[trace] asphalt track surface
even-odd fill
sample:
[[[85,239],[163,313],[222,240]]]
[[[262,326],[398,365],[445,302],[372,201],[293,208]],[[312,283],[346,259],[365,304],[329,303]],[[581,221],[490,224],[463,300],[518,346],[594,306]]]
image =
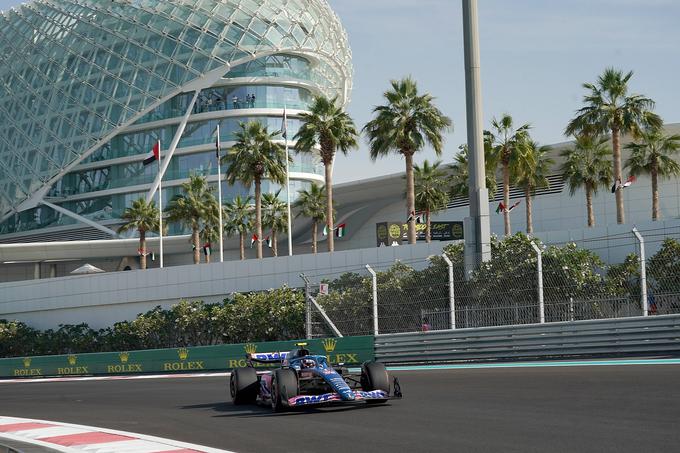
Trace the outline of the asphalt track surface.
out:
[[[0,414],[90,425],[151,435],[241,452],[415,452],[668,452],[680,450],[680,365],[624,366],[465,369],[392,372],[401,379],[404,399],[381,406],[348,406],[273,414],[269,408],[233,406],[228,395],[226,377],[176,379],[0,384]]]

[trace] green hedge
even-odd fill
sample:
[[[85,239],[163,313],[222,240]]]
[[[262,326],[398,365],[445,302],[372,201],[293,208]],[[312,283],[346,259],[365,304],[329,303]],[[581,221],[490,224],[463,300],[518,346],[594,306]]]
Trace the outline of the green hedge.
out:
[[[304,292],[285,287],[261,293],[237,294],[220,304],[205,304],[199,301],[184,301],[168,309],[157,308],[138,316],[135,320],[116,323],[113,327],[100,330],[91,329],[87,324],[65,325],[56,330],[39,331],[19,322],[0,320],[0,357],[15,357],[155,349],[289,340],[305,337],[304,323],[305,315]]]

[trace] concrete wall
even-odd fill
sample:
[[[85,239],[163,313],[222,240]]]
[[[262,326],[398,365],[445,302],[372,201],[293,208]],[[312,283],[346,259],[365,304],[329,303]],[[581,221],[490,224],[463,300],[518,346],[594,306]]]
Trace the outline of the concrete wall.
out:
[[[206,302],[219,302],[231,293],[265,290],[282,286],[303,287],[304,283],[299,274],[305,273],[315,277],[338,275],[343,272],[361,269],[367,264],[382,268],[398,259],[404,261],[425,261],[429,255],[441,254],[445,242],[410,246],[375,248],[309,255],[197,265],[180,266],[142,271],[132,271],[4,283],[0,284],[0,319],[17,319],[39,329],[53,328],[61,324],[87,323],[94,328],[107,327],[118,321],[134,319],[137,315],[159,305],[167,307],[183,299],[202,300]]]

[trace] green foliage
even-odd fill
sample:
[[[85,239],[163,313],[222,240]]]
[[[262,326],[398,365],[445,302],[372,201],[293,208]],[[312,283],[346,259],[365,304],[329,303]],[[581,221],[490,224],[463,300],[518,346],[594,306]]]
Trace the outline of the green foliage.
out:
[[[225,156],[221,157],[221,163],[227,166],[226,178],[230,185],[234,185],[238,180],[245,186],[249,187],[255,182],[266,178],[278,184],[285,184],[285,175],[286,157],[284,147],[275,141],[279,132],[269,133],[268,128],[255,120],[248,123],[241,123],[240,128],[235,134],[236,143]]]
[[[600,187],[608,187],[613,180],[613,174],[611,164],[612,153],[608,146],[609,138],[601,136],[576,135],[574,148],[563,151],[561,155],[565,160],[561,168],[564,180],[568,183],[572,197],[579,188],[590,189],[595,195]]]
[[[467,144],[464,144],[459,147],[460,152],[454,156],[454,162],[451,168],[449,184],[450,184],[450,195],[453,197],[469,197],[469,150]],[[492,201],[495,197],[497,189],[496,171],[498,166],[498,155],[491,141],[489,134],[485,134],[484,139],[485,169],[486,185],[489,192],[489,200]]]
[[[633,75],[632,71],[625,74],[621,71],[613,68],[607,68],[598,78],[596,83],[584,83],[583,87],[589,92],[583,98],[584,107],[577,111],[575,118],[571,120],[565,131],[565,135],[573,135],[577,133],[585,133],[590,135],[607,133],[614,131],[625,133],[631,132],[635,135],[639,134],[643,127],[657,128],[662,126],[662,121],[660,117],[652,112],[655,105],[653,100],[637,94],[629,94],[628,84]]]
[[[296,147],[300,152],[315,153],[317,145],[321,147],[320,152],[322,162],[326,166],[332,165],[337,150],[346,155],[351,150],[357,148],[357,141],[358,133],[352,119],[342,108],[337,98],[329,99],[323,96],[316,96],[309,108],[310,113],[304,113],[300,116],[302,124],[294,139],[297,143]]]
[[[626,258],[623,263],[610,266],[606,275],[607,289],[608,293],[619,297],[624,296],[639,297],[640,273],[640,258],[635,254],[629,254]]]
[[[432,214],[436,214],[445,208],[449,198],[446,189],[445,177],[446,173],[441,166],[441,161],[437,161],[432,164],[426,159],[422,165],[414,164],[415,190],[415,198],[416,210],[425,211]]]
[[[154,201],[147,203],[144,197],[134,200],[131,207],[126,208],[120,219],[126,222],[118,228],[118,232],[122,233],[133,230],[143,233],[148,232],[157,232],[159,229],[159,211]]]
[[[551,149],[549,146],[542,146],[528,138],[519,144],[517,157],[511,166],[511,175],[514,185],[523,188],[531,193],[536,189],[541,188],[546,188],[550,186],[549,182],[547,178],[550,173],[551,167],[555,161],[547,156]]]
[[[442,153],[444,140],[443,133],[449,131],[452,127],[452,121],[439,110],[434,104],[434,97],[429,94],[419,94],[416,82],[412,78],[408,77],[404,79],[391,81],[391,89],[383,94],[387,104],[374,108],[374,119],[368,122],[364,128],[370,144],[370,155],[373,160],[396,152],[405,155],[411,155],[424,148],[427,143],[432,147],[438,156]]]
[[[20,322],[0,320],[0,357],[8,357],[153,349],[212,345],[216,344],[287,340],[304,337],[305,304],[303,292],[283,286],[283,288],[258,293],[238,294],[220,304],[205,304],[200,301],[183,301],[168,309],[157,307],[130,321],[117,322],[113,327],[97,331],[90,328],[85,324],[60,326],[58,330],[37,331]]]
[[[661,248],[648,262],[647,273],[652,282],[654,290],[657,294],[664,293],[678,293],[680,285],[679,283],[680,277],[680,242],[671,238],[666,238]]]

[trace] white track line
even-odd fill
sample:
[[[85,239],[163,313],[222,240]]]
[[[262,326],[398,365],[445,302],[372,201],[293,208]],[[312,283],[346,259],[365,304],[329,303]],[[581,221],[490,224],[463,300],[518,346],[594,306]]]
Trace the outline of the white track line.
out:
[[[0,384],[25,383],[43,383],[66,382],[96,381],[119,380],[136,380],[159,379],[203,378],[204,377],[228,377],[231,373],[219,372],[213,373],[176,374],[148,375],[144,375],[98,376],[72,377],[38,378],[12,379],[0,379]]]
[[[63,453],[152,453],[186,451],[205,453],[234,453],[234,452],[146,435],[103,428],[92,427],[81,425],[41,420],[0,416],[0,438],[46,447]],[[24,424],[39,424],[31,429],[30,425],[20,426]],[[87,438],[93,439],[88,443]]]

